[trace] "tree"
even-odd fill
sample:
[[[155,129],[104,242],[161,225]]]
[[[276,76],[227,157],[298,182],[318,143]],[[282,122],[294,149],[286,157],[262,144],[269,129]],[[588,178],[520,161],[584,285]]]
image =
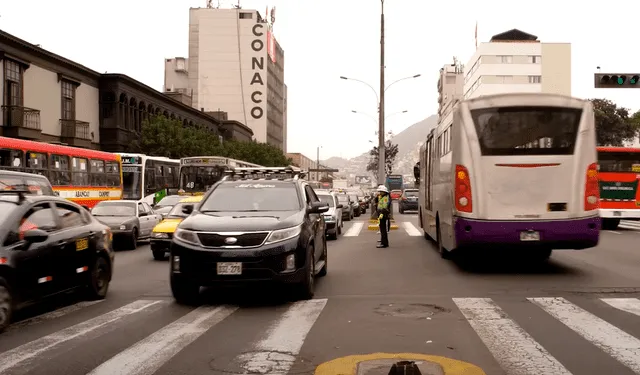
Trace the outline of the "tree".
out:
[[[144,154],[154,156],[163,156],[175,159],[191,156],[217,156],[228,157],[268,167],[286,166],[291,164],[291,160],[287,158],[280,149],[269,144],[255,142],[225,141],[221,143],[218,136],[205,128],[194,126],[184,127],[181,121],[168,119],[163,116],[157,116],[147,121],[143,122],[140,140],[133,141],[132,148]]]
[[[387,140],[385,143],[385,171],[387,175],[392,173],[398,152],[398,145],[391,142],[391,140]],[[366,168],[366,170],[370,172],[377,173],[378,169],[378,147],[376,146],[369,152],[370,160]]]
[[[640,128],[640,116],[639,111],[630,117],[628,108],[619,107],[614,103],[607,99],[590,99],[593,104],[595,117],[597,141],[598,146],[623,146],[624,142],[631,141],[638,136]]]

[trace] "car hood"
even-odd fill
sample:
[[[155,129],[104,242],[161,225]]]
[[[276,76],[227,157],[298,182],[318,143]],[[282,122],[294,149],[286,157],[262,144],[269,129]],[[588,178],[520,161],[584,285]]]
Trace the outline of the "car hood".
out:
[[[195,212],[180,224],[180,228],[198,231],[227,232],[250,231],[268,231],[292,227],[301,224],[304,219],[304,212],[296,211],[264,211],[262,212],[209,212],[207,213]]]
[[[163,220],[154,227],[153,232],[158,233],[173,233],[177,227],[183,220],[182,218],[169,218]]]
[[[123,223],[134,221],[136,217],[132,216],[94,216],[95,219],[104,224],[109,226],[118,225],[125,224]]]

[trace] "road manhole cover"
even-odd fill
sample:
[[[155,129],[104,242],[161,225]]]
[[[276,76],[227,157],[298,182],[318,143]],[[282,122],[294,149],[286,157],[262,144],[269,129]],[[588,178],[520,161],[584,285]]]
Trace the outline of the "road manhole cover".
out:
[[[244,353],[236,358],[216,358],[210,362],[210,368],[218,374],[233,375],[241,374],[246,375],[289,375],[312,374],[315,370],[315,365],[309,360],[287,353],[272,351],[258,351]]]
[[[415,303],[411,304],[382,304],[374,309],[375,313],[385,316],[390,316],[413,319],[426,319],[440,313],[448,313],[450,310],[440,306],[432,304],[424,304]]]

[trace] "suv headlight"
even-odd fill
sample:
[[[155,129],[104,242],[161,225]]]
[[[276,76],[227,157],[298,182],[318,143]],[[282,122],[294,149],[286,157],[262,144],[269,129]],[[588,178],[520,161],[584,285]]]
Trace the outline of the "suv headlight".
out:
[[[157,239],[168,239],[169,237],[170,236],[166,233],[158,232],[153,232],[152,234],[152,238]]]
[[[196,233],[192,231],[183,229],[177,229],[174,233],[174,238],[176,238],[182,241],[192,244],[197,245],[201,245],[201,244]]]
[[[269,236],[265,244],[270,244],[290,239],[298,236],[301,232],[301,226],[300,226],[273,231]]]

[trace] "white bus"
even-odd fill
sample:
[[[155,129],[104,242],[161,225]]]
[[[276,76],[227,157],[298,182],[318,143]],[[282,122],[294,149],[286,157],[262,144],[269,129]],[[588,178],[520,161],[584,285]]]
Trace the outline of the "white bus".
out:
[[[263,166],[243,161],[230,158],[215,156],[200,156],[198,157],[187,157],[180,159],[179,184],[179,194],[186,195],[200,195],[205,193],[210,187],[221,179],[225,170],[236,168],[264,168]]]
[[[598,245],[601,224],[599,216],[599,194],[595,129],[593,108],[590,102],[570,97],[550,94],[501,94],[458,102],[450,113],[444,116],[428,137],[420,152],[420,180],[419,217],[425,236],[435,241],[442,256],[446,258],[451,250],[466,248],[490,248],[503,247],[533,250],[544,259],[550,257],[552,249],[585,249]]]
[[[118,153],[121,157],[122,165],[123,195],[123,199],[130,200],[143,200],[150,205],[155,204],[167,194],[167,189],[177,189],[178,184],[180,160],[163,157],[157,157],[140,154],[126,153]]]

